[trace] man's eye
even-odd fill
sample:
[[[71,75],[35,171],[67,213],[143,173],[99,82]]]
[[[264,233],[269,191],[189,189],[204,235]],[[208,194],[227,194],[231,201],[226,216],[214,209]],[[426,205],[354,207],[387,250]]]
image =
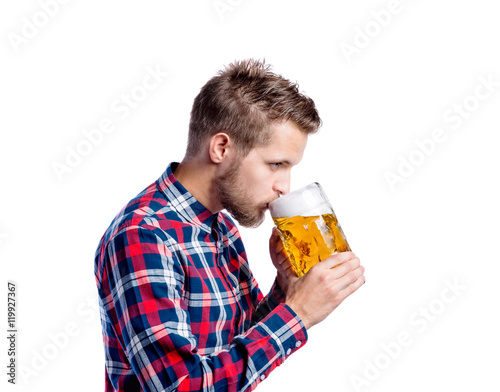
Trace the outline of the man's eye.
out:
[[[280,162],[276,163],[272,163],[271,165],[273,169],[277,169],[283,164]]]

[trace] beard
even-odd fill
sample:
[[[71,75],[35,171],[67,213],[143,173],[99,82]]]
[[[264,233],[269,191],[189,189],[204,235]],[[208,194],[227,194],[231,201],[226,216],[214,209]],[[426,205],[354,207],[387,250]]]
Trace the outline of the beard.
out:
[[[222,205],[241,226],[254,228],[260,226],[263,222],[265,218],[265,212],[267,203],[253,203],[250,196],[247,191],[248,187],[243,186],[240,181],[239,170],[239,166],[237,162],[224,174],[215,180],[215,189]]]

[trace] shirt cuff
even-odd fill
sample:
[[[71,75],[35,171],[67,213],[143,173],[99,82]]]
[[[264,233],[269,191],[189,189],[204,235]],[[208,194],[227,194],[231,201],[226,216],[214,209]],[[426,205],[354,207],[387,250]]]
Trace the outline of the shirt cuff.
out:
[[[276,305],[285,301],[286,297],[285,295],[279,286],[279,285],[276,278],[271,288],[270,293],[270,297],[272,298],[272,302]]]
[[[262,369],[263,372],[260,375],[260,380],[263,381],[272,370],[283,363],[285,359],[295,352],[300,348],[306,344],[308,338],[307,331],[302,321],[294,311],[285,303],[281,303],[268,315],[258,323],[257,328],[261,328],[271,337],[270,342],[276,352],[275,361],[270,361],[269,367]],[[267,358],[271,357],[268,353]]]

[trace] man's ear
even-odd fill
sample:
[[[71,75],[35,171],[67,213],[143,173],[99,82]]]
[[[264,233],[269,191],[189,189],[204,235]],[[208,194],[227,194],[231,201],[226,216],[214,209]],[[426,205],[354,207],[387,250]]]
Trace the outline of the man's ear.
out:
[[[228,155],[230,150],[233,146],[231,139],[226,133],[221,132],[215,135],[210,139],[209,150],[210,159],[215,163],[221,163]]]

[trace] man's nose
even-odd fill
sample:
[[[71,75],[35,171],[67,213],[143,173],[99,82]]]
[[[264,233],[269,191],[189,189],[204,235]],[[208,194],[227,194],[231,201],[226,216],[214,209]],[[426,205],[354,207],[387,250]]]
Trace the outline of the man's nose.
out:
[[[275,184],[273,190],[280,195],[284,195],[290,192],[290,175],[288,172],[288,174],[279,179]]]

